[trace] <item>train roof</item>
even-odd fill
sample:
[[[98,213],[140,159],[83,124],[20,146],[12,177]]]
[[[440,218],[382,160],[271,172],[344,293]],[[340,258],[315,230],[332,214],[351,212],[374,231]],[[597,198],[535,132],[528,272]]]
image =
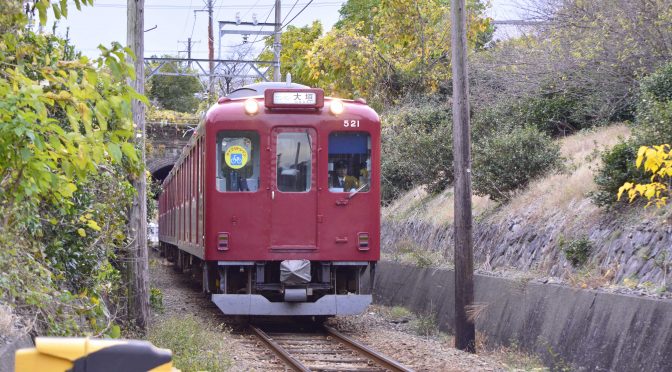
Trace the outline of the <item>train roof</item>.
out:
[[[255,96],[263,96],[265,90],[270,89],[295,88],[295,89],[310,88],[310,87],[301,84],[280,82],[262,82],[248,85],[237,89],[232,92],[226,96],[227,98],[234,99],[250,97]]]

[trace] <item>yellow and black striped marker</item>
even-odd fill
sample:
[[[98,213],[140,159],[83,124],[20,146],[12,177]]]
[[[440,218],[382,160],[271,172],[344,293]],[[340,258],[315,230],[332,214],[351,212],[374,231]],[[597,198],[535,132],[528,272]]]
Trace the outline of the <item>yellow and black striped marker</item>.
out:
[[[161,372],[165,371],[170,372],[179,371],[172,367],[172,354],[171,350],[156,348],[148,341],[122,340],[106,340],[83,338],[71,338],[37,337],[34,348],[18,350],[15,355],[15,372],[91,372],[114,371],[135,372],[146,371]]]

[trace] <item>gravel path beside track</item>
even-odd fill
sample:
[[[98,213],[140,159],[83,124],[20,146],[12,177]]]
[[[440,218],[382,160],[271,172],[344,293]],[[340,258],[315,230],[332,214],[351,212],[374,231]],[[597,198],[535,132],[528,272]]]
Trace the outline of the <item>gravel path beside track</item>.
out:
[[[503,365],[490,357],[465,353],[450,347],[451,341],[448,336],[423,337],[417,335],[412,321],[392,319],[388,316],[389,310],[382,307],[372,306],[367,313],[360,316],[339,317],[328,320],[328,324],[374,349],[383,353],[417,371],[501,371],[506,369]],[[250,334],[244,323],[232,317],[223,316],[205,295],[201,294],[197,285],[191,283],[188,274],[179,274],[174,272],[171,265],[154,253],[150,258],[151,286],[162,290],[164,313],[154,312],[153,319],[158,321],[164,318],[192,315],[213,327],[223,324],[227,331],[221,334],[229,347],[222,351],[229,354],[233,361],[232,371],[250,371],[285,370],[284,365],[254,336]]]

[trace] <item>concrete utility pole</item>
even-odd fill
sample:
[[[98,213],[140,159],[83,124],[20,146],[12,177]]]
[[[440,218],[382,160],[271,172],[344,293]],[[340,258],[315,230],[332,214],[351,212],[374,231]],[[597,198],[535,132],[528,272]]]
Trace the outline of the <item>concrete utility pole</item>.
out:
[[[281,0],[275,0],[275,25],[274,42],[273,44],[275,57],[274,64],[274,73],[273,80],[277,82],[281,81],[280,61],[281,45],[281,31],[282,27],[281,12]]]
[[[208,15],[209,19],[208,26],[208,39],[209,61],[209,75],[210,73],[209,82],[209,97],[210,101],[214,101],[217,98],[213,96],[214,90],[214,48],[213,25],[213,0],[208,0]]]
[[[455,179],[454,210],[454,238],[455,246],[454,250],[455,270],[455,348],[475,353],[475,324],[467,317],[467,308],[473,304],[474,298],[473,273],[472,224],[471,153],[468,90],[467,55],[465,0],[451,0],[452,22],[452,63],[453,83],[453,146]]]
[[[134,182],[137,194],[134,198],[129,220],[130,228],[130,237],[132,242],[130,246],[132,259],[129,264],[131,292],[129,296],[129,308],[131,316],[135,319],[137,325],[142,329],[146,329],[149,318],[148,258],[147,241],[147,224],[145,162],[146,157],[145,148],[145,109],[144,104],[137,100],[132,100],[132,107],[133,120],[136,125],[136,142],[140,150],[140,158],[141,170]],[[144,0],[127,0],[127,42],[129,47],[134,53],[136,57],[134,64],[136,76],[134,81],[129,82],[139,94],[144,94]]]
[[[192,52],[193,44],[197,44],[197,43],[201,42],[199,41],[192,42],[192,38],[188,38],[187,41],[179,41],[179,43],[185,44],[186,48],[186,50],[182,50],[178,51],[178,56],[180,54],[179,53],[186,52],[187,54],[187,60],[189,60],[188,64],[187,62],[187,66],[190,70],[192,66],[191,62],[192,56]]]
[[[180,41],[180,43],[184,43],[186,46],[186,50],[180,51],[178,52],[186,52],[187,54],[187,58],[190,59],[192,58],[192,44],[193,46],[192,39],[188,37],[187,41]]]

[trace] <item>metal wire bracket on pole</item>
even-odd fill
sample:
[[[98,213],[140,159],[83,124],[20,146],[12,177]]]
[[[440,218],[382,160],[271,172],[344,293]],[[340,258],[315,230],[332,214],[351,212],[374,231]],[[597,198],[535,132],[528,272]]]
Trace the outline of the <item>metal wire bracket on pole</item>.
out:
[[[214,79],[219,78],[243,78],[260,79],[264,81],[270,81],[269,73],[274,61],[244,60],[223,59],[213,61],[214,65],[214,73],[210,75],[209,68],[210,59],[179,58],[163,57],[150,57],[145,59],[146,79],[156,75],[171,76],[185,76],[206,77]],[[165,66],[171,63],[192,67],[195,71],[188,71],[184,72],[176,71],[161,71]],[[239,71],[248,71],[244,74],[240,73],[222,73],[217,71],[236,71],[233,66],[243,67],[236,70]]]

